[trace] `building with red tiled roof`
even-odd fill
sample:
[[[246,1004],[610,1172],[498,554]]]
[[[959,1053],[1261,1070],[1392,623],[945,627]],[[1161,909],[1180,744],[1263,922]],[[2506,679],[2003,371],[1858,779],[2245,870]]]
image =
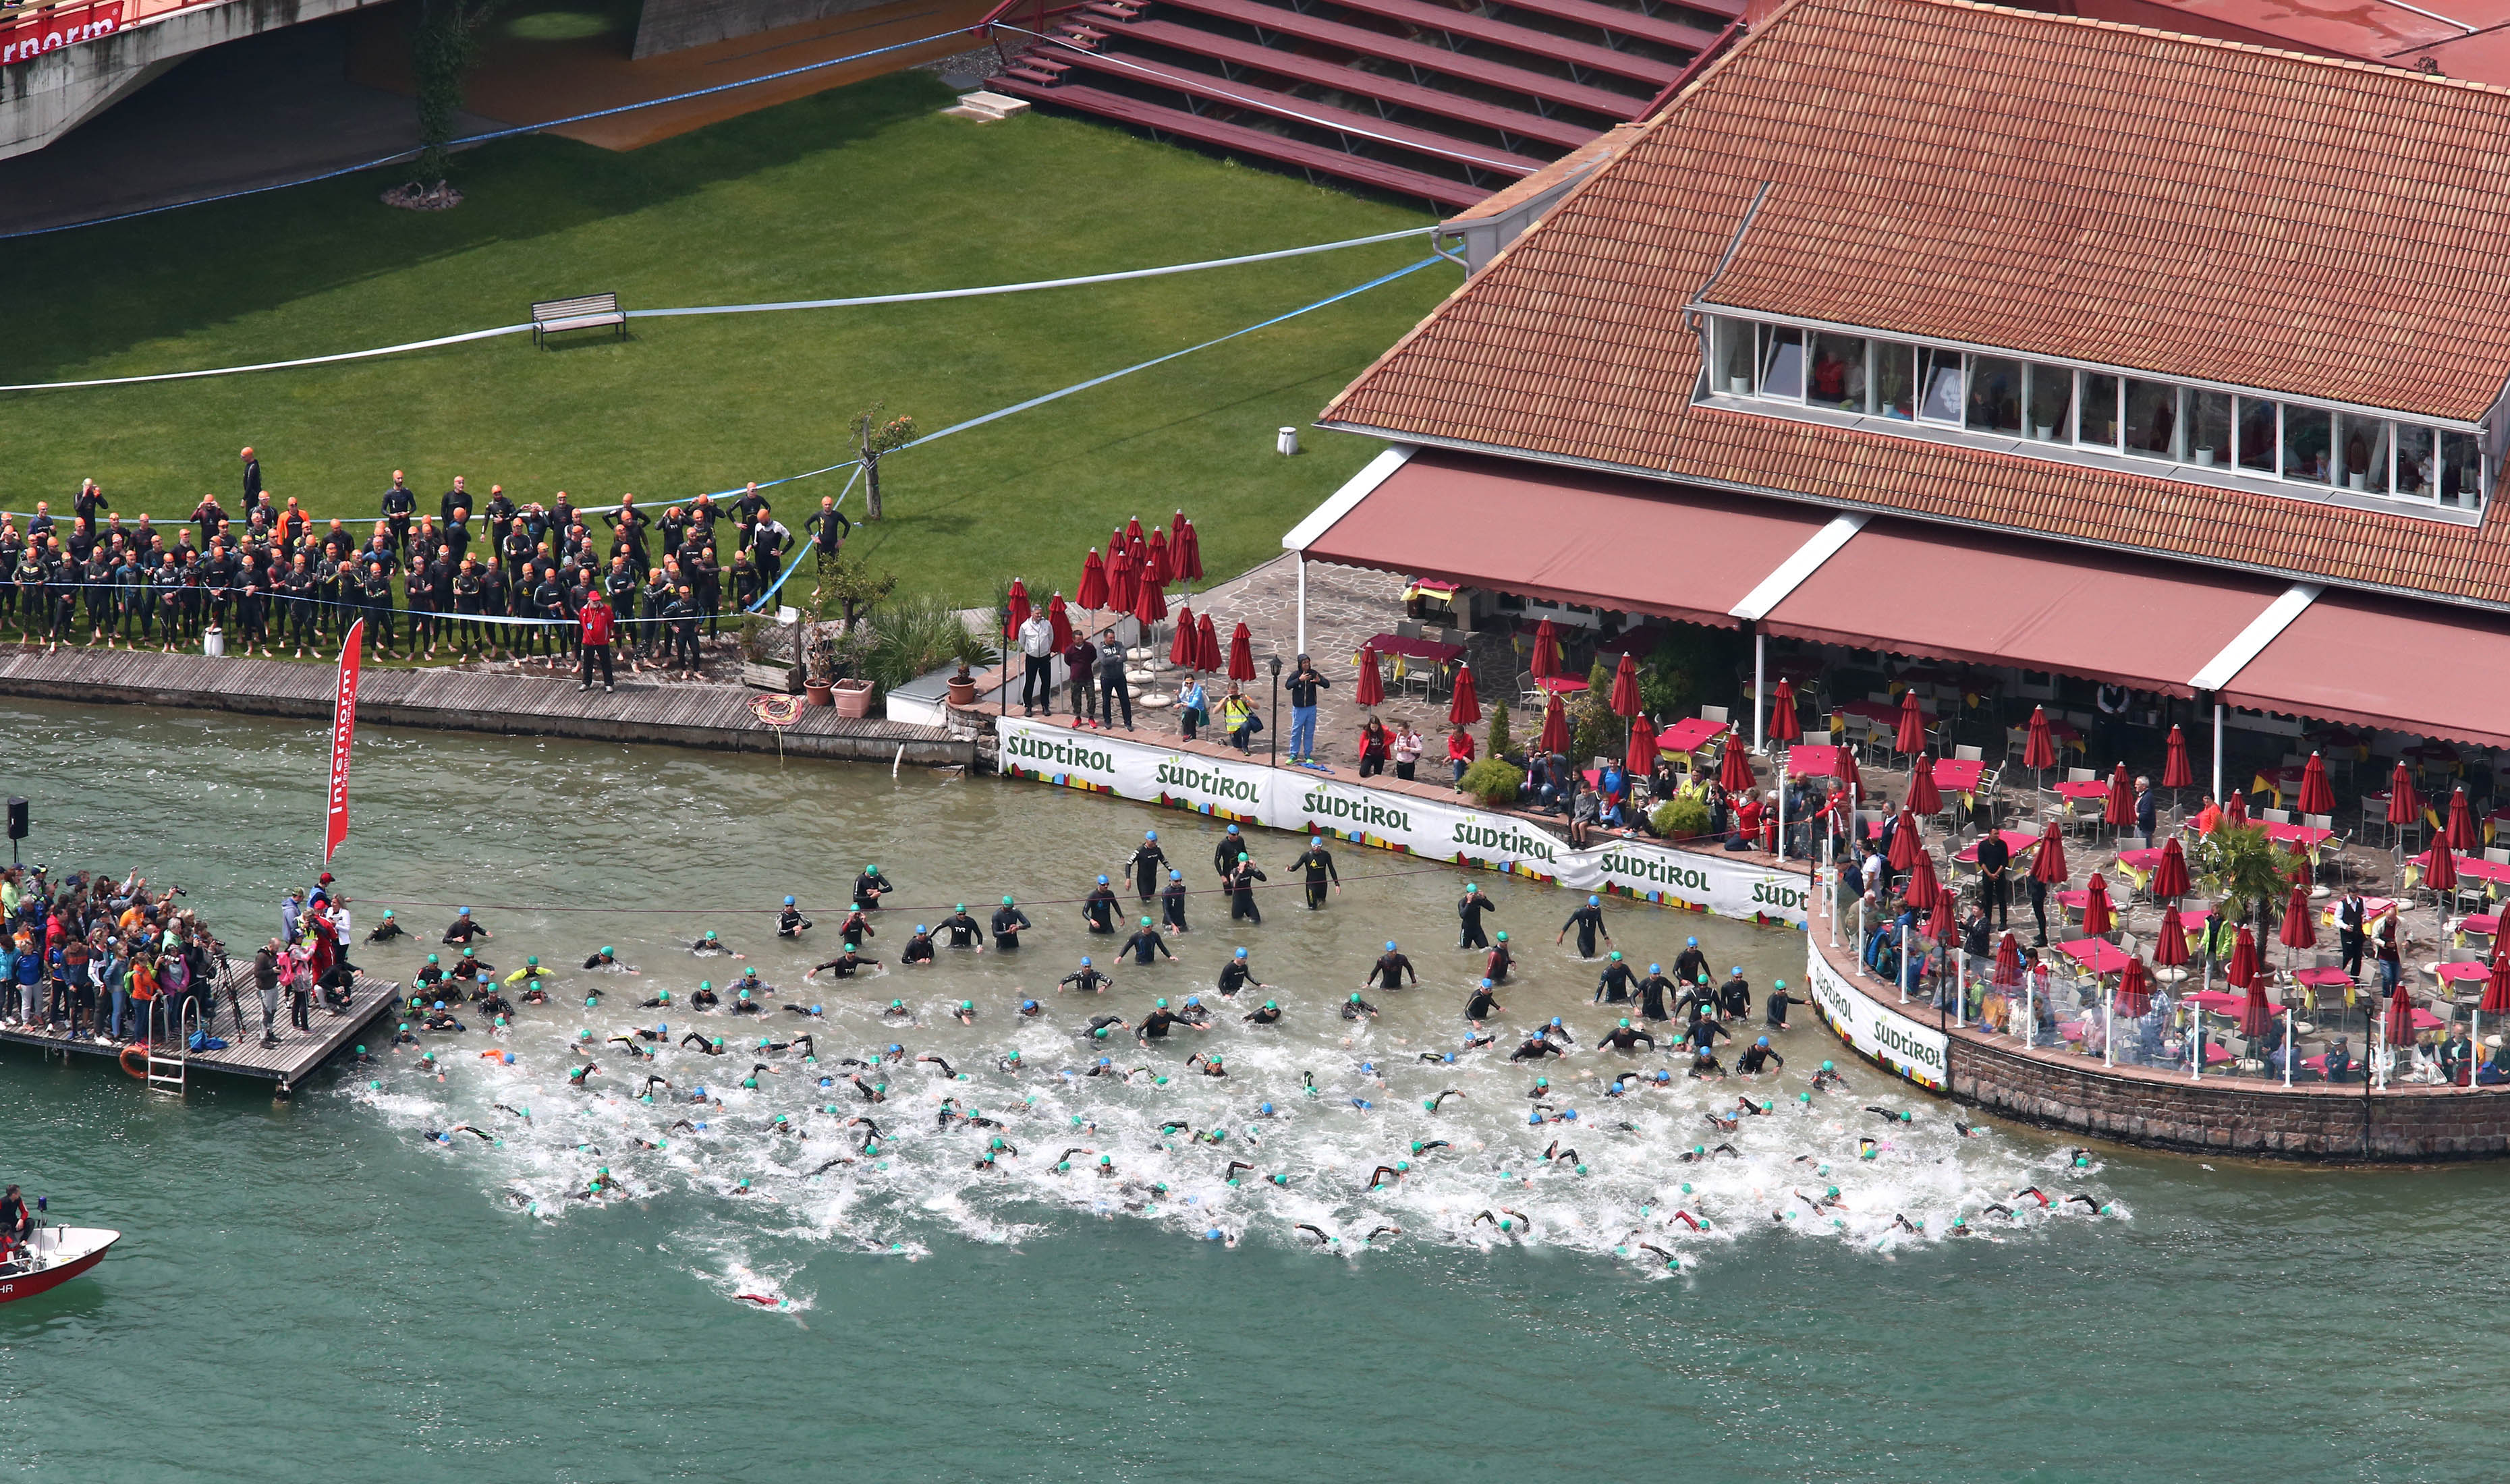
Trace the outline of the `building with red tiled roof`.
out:
[[[1309,554],[1442,575],[1392,502],[1437,502],[1432,468],[1517,480],[1531,520],[1546,484],[1620,490],[1619,533],[1683,539],[1668,511],[1708,496],[1731,513],[1829,512],[1828,550],[1803,550],[1724,619],[1785,632],[1785,610],[1844,547],[1925,533],[2042,562],[2062,543],[2086,571],[2125,568],[2187,588],[2262,584],[2260,607],[2199,672],[2119,678],[2277,709],[2231,683],[2329,590],[2359,590],[2346,602],[2466,642],[2510,631],[2510,532],[2492,502],[2510,419],[2509,93],[2416,70],[1953,0],[1796,0],[1772,13],[1333,401],[1318,422],[1436,455],[1362,477],[1290,537]],[[1622,608],[1701,621],[1669,593],[1627,592]],[[2510,704],[2449,734],[2510,740]],[[1871,647],[1936,654],[1953,642],[1881,633]],[[1502,586],[1539,573],[1444,571],[1453,580]],[[2312,697],[2313,714],[2404,715]],[[1984,640],[1963,657],[2028,663]]]

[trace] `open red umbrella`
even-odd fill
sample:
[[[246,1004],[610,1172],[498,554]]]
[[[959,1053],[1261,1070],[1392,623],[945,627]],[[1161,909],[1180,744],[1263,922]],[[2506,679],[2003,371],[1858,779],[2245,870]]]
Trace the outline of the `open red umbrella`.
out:
[[[2062,886],[2069,874],[2060,828],[2056,821],[2051,820],[2046,825],[2032,865],[2030,879],[2053,886]]]
[[[1170,656],[1170,663],[1191,671],[1197,668],[1200,656],[1197,620],[1189,603],[1178,607]]]
[[[2165,760],[2161,786],[2174,790],[2197,786],[2188,758],[2187,741],[2181,726],[2173,724],[2165,742]]]
[[[1139,593],[1139,574],[1129,549],[1119,549],[1112,553],[1107,566],[1107,607],[1119,613],[1131,613]]]
[[[1921,912],[1931,909],[1939,896],[1947,895],[1940,884],[1932,864],[1930,854],[1920,850],[1914,856],[1902,894],[1910,906]]]
[[[2315,916],[2311,900],[2309,884],[2304,876],[2294,882],[2279,933],[2279,940],[2284,946],[2294,949],[2314,949],[2317,942]]]
[[[1930,753],[1921,752],[1915,765],[1906,799],[1907,808],[1914,814],[1930,816],[1940,812],[1943,806],[1940,790],[1933,776],[1934,764]]]
[[[2094,937],[2103,936],[2116,928],[2116,913],[2102,874],[2094,871],[2088,879],[2083,927],[2087,934]]]
[[[1756,778],[1739,739],[1730,735],[1723,749],[1719,774],[1719,784],[1729,795],[1739,796],[1747,793],[1756,786]]]
[[[1140,540],[1144,535],[1138,515],[1129,518],[1124,530],[1124,537],[1127,543]]]
[[[2104,821],[2118,831],[2130,826],[2135,822],[2133,791],[2124,763],[2120,761],[2114,765],[2104,803]]]
[[[1454,726],[1469,726],[1478,722],[1483,714],[1477,696],[1477,687],[1473,672],[1468,666],[1460,666],[1456,674],[1448,720]]]
[[[2184,852],[2178,836],[2173,834],[2167,838],[2161,852],[2161,858],[2155,870],[2151,891],[2153,897],[2174,902],[2190,892],[2191,883]]]
[[[1198,670],[1216,672],[1223,669],[1224,660],[1212,620],[1207,613],[1198,618],[1197,628]]]
[[[2422,884],[2437,894],[2453,892],[2459,882],[2454,852],[2444,842],[2439,842],[2431,849],[2413,858],[2422,866]]]
[[[1925,720],[1916,689],[1912,687],[1904,691],[1895,741],[1895,750],[1902,753],[1916,753],[1927,750]]]
[[[1923,853],[1915,818],[1911,811],[1904,805],[1897,818],[1887,856],[1887,862],[1894,871],[1912,869]]]
[[[1148,562],[1144,576],[1163,586],[1175,580],[1169,545],[1161,529],[1154,528],[1147,542]]]
[[[1131,611],[1142,627],[1144,639],[1147,643],[1151,627],[1167,616],[1168,610],[1161,584],[1145,576],[1137,583],[1137,593]]]
[[[2187,963],[2190,955],[2185,924],[2175,899],[2165,906],[2158,934],[2152,947],[2152,959],[2155,964],[2165,967],[2176,967]]]
[[[2415,787],[2412,772],[2401,759],[2396,765],[2393,774],[2385,822],[2397,826],[2413,823],[2420,818],[2423,806]]]
[[[1774,742],[1789,743],[1799,741],[1803,734],[1797,715],[1795,691],[1790,681],[1781,677],[1774,685],[1771,696],[1771,707],[1768,723],[1768,736]]]
[[[2112,1000],[2112,1013],[2130,1018],[2140,1018],[2149,1010],[2151,980],[2142,957],[2131,957],[2121,974]]]
[[[1023,582],[1015,578],[1009,586],[1007,598],[1006,637],[1014,637],[1031,615],[1031,602]]]
[[[2249,988],[2263,983],[2260,955],[2252,931],[2244,924],[2237,929],[2234,946],[2225,970],[2225,981],[2235,988]]]
[[[1926,932],[1937,943],[1949,946],[1958,942],[1959,931],[1955,916],[1955,893],[1938,885],[1934,891],[1933,902],[1928,915]]]
[[[1557,631],[1551,620],[1545,617],[1538,624],[1530,664],[1530,671],[1537,679],[1549,678],[1560,673],[1560,657]]]
[[[2056,766],[2056,756],[2052,735],[2043,706],[2035,706],[2028,728],[2023,762],[2025,766],[2037,772]]]
[[[2403,1047],[2413,1045],[2414,1035],[2412,1024],[2412,997],[2401,983],[2396,990],[2390,995],[2382,1016],[2382,1034],[2385,1044],[2391,1046]]]
[[[1173,533],[1171,556],[1177,578],[1190,581],[1202,579],[1204,573],[1198,551],[1198,535],[1183,512],[1175,513],[1170,529]]]
[[[2001,935],[1996,949],[1992,973],[1994,982],[1999,987],[2012,988],[2020,986],[2023,970],[2020,945],[2014,933],[2009,931]]]
[[[1100,610],[1107,606],[1109,591],[1106,568],[1097,549],[1092,547],[1084,560],[1081,580],[1076,591],[1076,599],[1083,608],[1093,611]]]
[[[1636,716],[1642,708],[1637,667],[1633,657],[1625,651],[1619,658],[1616,668],[1609,699],[1610,708],[1616,714],[1626,718]]]
[[[2223,805],[2225,818],[2229,823],[2243,825],[2248,823],[2247,804],[2245,794],[2235,789],[2229,792]]]
[[[1227,674],[1232,681],[1246,682],[1254,680],[1257,672],[1251,653],[1251,635],[1245,623],[1240,621],[1236,627],[1230,641]]]
[[[1651,775],[1656,763],[1658,752],[1654,724],[1642,713],[1632,718],[1625,759],[1626,770],[1634,779]]]
[[[2460,854],[2476,855],[2481,847],[2480,835],[2472,818],[2466,789],[2461,785],[2453,791],[2446,829],[2446,840],[2451,849]]]
[[[1065,598],[1057,591],[1050,596],[1046,610],[1046,615],[1052,629],[1052,644],[1057,655],[1072,646],[1074,631]]]
[[[1543,720],[1538,744],[1544,752],[1565,754],[1571,744],[1572,737],[1560,696],[1554,692],[1547,699]]]
[[[1376,706],[1383,704],[1385,693],[1377,651],[1372,644],[1363,647],[1358,658],[1358,673],[1354,697],[1356,704],[1364,707]]]
[[[2298,811],[2306,815],[2332,816],[2335,812],[2335,799],[2321,753],[2313,750],[2306,762],[2298,795]]]

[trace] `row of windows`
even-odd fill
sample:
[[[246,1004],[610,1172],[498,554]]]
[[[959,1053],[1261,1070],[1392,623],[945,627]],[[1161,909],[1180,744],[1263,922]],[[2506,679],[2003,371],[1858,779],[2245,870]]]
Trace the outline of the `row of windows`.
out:
[[[2222,467],[2247,476],[2452,508],[2480,509],[2486,492],[2481,443],[2473,434],[2143,378],[2127,377],[1933,346],[1719,317],[1711,320],[1709,391],[1714,395],[1742,396],[2196,467]]]

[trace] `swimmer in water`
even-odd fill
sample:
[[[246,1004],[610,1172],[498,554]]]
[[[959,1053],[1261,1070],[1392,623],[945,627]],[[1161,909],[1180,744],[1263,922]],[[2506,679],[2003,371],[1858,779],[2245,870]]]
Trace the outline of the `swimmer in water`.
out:
[[[1378,1008],[1364,1000],[1359,993],[1350,994],[1341,1008],[1341,1016],[1346,1020],[1356,1020],[1378,1014]]]
[[[570,1084],[579,1086],[586,1085],[589,1078],[599,1073],[602,1069],[595,1063],[588,1063],[570,1071],[567,1075]]]
[[[866,966],[877,966],[883,961],[861,954],[850,946],[837,957],[815,966],[805,977],[815,979],[820,972],[830,972],[839,978],[850,978]]]
[[[858,948],[863,940],[877,935],[876,930],[862,910],[857,909],[851,912],[837,932],[842,945],[849,948]]]
[[[963,1001],[950,1011],[951,1017],[957,1020],[964,1025],[973,1025],[976,1015],[972,1001]]]
[[[1188,1058],[1185,1066],[1192,1068],[1198,1066],[1202,1075],[1211,1078],[1226,1078],[1228,1074],[1222,1057],[1217,1054],[1205,1055],[1198,1053]]]
[[[1835,1088],[1844,1089],[1846,1085],[1845,1080],[1830,1061],[1825,1061],[1811,1079],[1811,1086],[1816,1090]]]
[[[1246,949],[1238,946],[1220,972],[1217,982],[1218,992],[1225,997],[1233,997],[1242,989],[1264,990],[1270,988],[1254,976]]]
[[[804,916],[798,907],[794,896],[786,895],[783,900],[777,927],[777,936],[785,939],[794,939],[813,927],[812,922]]]
[[[1888,1122],[1897,1123],[1912,1122],[1911,1114],[1876,1105],[1866,1105],[1864,1111],[1878,1116]]]
[[[1173,962],[1175,957],[1159,932],[1154,930],[1152,918],[1142,916],[1137,930],[1120,946],[1118,958],[1121,964],[1126,954],[1130,954],[1137,966],[1152,966],[1154,952]]]
[[[1735,1132],[1739,1125],[1739,1118],[1734,1116],[1721,1115],[1712,1110],[1703,1111],[1703,1117],[1722,1132],[1730,1133]]]
[[[1973,1124],[1968,1122],[1964,1114],[1957,1112],[1953,1123],[1956,1132],[1963,1138],[1981,1136],[1989,1130],[1983,1125]]]
[[[1539,1060],[1545,1056],[1566,1056],[1566,1050],[1552,1042],[1547,1031],[1528,1038],[1510,1055],[1510,1060]]]
[[[1556,1163],[1565,1161],[1574,1165],[1578,1162],[1578,1152],[1573,1148],[1563,1149],[1556,1139],[1544,1152],[1543,1159],[1547,1161]]]
[[[527,1110],[516,1109],[501,1103],[492,1105],[496,1111],[503,1112],[514,1117],[519,1118],[527,1123],[531,1123],[531,1116]]]
[[[1084,919],[1085,931],[1093,934],[1113,934],[1116,931],[1116,917],[1120,904],[1106,875],[1096,877],[1096,884],[1082,902],[1081,909]]]
[[[1235,1186],[1236,1173],[1241,1170],[1253,1172],[1257,1167],[1249,1162],[1233,1161],[1227,1166],[1224,1172],[1224,1182]]]
[[[1181,871],[1170,869],[1166,883],[1160,887],[1159,894],[1163,931],[1182,935],[1190,932],[1187,916],[1189,891],[1183,879]]]
[[[1508,934],[1503,929],[1496,934],[1497,941],[1487,956],[1482,976],[1495,985],[1505,985],[1514,961]]]
[[[786,1005],[781,1008],[786,1012],[817,1018],[823,1016],[823,1007],[816,1005],[806,1007],[795,1005]]]
[[[642,1097],[650,1097],[656,1084],[667,1088],[671,1085],[667,1079],[656,1074],[648,1074],[644,1080],[643,1085],[638,1095]]]
[[[1756,1104],[1748,1097],[1737,1097],[1737,1109],[1740,1114],[1748,1116],[1762,1116],[1769,1114],[1772,1110],[1766,1104]]]
[[[1095,970],[1090,958],[1084,956],[1077,970],[1059,980],[1058,988],[1086,993],[1102,993],[1113,979]]]
[[[1440,1111],[1444,1102],[1451,1098],[1464,1099],[1467,1095],[1460,1089],[1448,1088],[1441,1091],[1432,1099],[1427,1102],[1426,1111],[1434,1113]]]
[[[885,1084],[874,1084],[869,1083],[859,1074],[855,1074],[850,1079],[851,1083],[865,1101],[871,1103],[886,1102]]]
[[[1417,969],[1408,957],[1400,952],[1395,941],[1387,939],[1384,953],[1380,955],[1364,979],[1362,989],[1377,988],[1391,991],[1403,988],[1407,975],[1414,988],[1419,984]]]
[[[479,1138],[484,1142],[495,1143],[496,1139],[493,1134],[467,1123],[460,1123],[443,1130],[424,1130],[426,1137],[432,1141],[450,1144],[450,1134],[468,1132]]]
[[[713,988],[711,981],[702,981],[697,990],[690,995],[689,1004],[693,1010],[711,1010],[720,1005],[720,997]]]
[[[912,1023],[914,1019],[914,1011],[901,1000],[894,999],[882,1011],[883,1018]]]
[[[1380,1236],[1402,1236],[1402,1228],[1395,1226],[1384,1225],[1373,1229],[1367,1236],[1362,1238],[1363,1243],[1373,1243]]]
[[[1372,1193],[1388,1184],[1399,1184],[1409,1171],[1390,1165],[1380,1164],[1373,1172],[1368,1184],[1363,1187],[1362,1194]]]
[[[715,930],[707,930],[704,934],[689,945],[689,951],[696,956],[713,956],[734,953],[729,945],[723,942]]]
[[[942,1057],[935,1054],[927,1053],[918,1055],[915,1059],[920,1064],[932,1064],[936,1066],[944,1077],[955,1079],[956,1074],[950,1063]]]
[[[982,925],[970,914],[965,903],[957,903],[951,916],[945,918],[935,926],[935,933],[947,935],[947,947],[960,950],[971,949],[980,954],[984,948],[984,930]]]
[[[1784,1066],[1784,1058],[1769,1046],[1767,1036],[1758,1038],[1738,1055],[1735,1071],[1747,1075],[1758,1075],[1767,1070],[1767,1064],[1773,1061],[1781,1070]]]
[[[583,967],[587,970],[601,970],[621,967],[615,953],[615,947],[606,945],[586,957]]]
[[[1329,1235],[1320,1228],[1311,1223],[1296,1223],[1292,1230],[1312,1234],[1320,1246],[1332,1246],[1340,1244],[1340,1238]]]
[[[1627,1004],[1634,998],[1636,976],[1618,950],[1613,950],[1600,975],[1591,1003]]]
[[[1277,1023],[1282,1015],[1276,1001],[1267,1000],[1262,1007],[1241,1016],[1243,1021],[1266,1025]]]
[[[685,1034],[678,1045],[682,1048],[687,1048],[692,1042],[696,1043],[698,1048],[703,1054],[719,1055],[724,1053],[725,1047],[721,1038],[707,1038],[702,1032],[692,1031]]]
[[[1630,1019],[1622,1018],[1601,1038],[1595,1049],[1599,1054],[1607,1049],[1626,1052],[1634,1050],[1638,1043],[1644,1041],[1653,1052],[1655,1046],[1655,1040],[1650,1031],[1632,1025]]]
[[[918,923],[900,953],[901,967],[931,966],[937,956],[937,946],[926,926]]]

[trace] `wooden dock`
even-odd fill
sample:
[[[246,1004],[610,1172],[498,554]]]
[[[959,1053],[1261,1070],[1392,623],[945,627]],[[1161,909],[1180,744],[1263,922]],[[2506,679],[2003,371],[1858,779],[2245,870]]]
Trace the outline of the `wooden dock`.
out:
[[[579,690],[571,675],[542,676],[439,668],[369,668],[361,674],[358,701],[360,719],[372,724],[620,742],[653,742],[737,751],[779,751],[788,755],[894,762],[903,748],[905,761],[928,767],[974,762],[975,742],[942,729],[838,715],[834,707],[802,707],[791,725],[773,727],[752,711],[752,701],[765,694],[731,684],[621,675],[615,694]],[[210,709],[287,717],[328,719],[332,703],[333,666],[308,662],[66,648],[49,654],[28,646],[0,646],[0,696]]]
[[[261,1046],[259,998],[248,964],[231,968],[221,980],[211,1037],[228,1042],[226,1049],[190,1052],[183,1058],[185,1079],[208,1072],[275,1082],[283,1092],[292,1089],[334,1054],[351,1045],[359,1035],[395,1010],[402,987],[397,982],[358,975],[349,1008],[336,1014],[318,1001],[311,1014],[311,1032],[296,1031],[287,1022],[288,1008],[283,995],[276,1047]],[[49,1054],[92,1056],[110,1066],[121,1061],[123,1047],[83,1040],[0,1026],[0,1043],[39,1048]],[[240,1005],[247,1024],[240,1031],[232,1017]]]

